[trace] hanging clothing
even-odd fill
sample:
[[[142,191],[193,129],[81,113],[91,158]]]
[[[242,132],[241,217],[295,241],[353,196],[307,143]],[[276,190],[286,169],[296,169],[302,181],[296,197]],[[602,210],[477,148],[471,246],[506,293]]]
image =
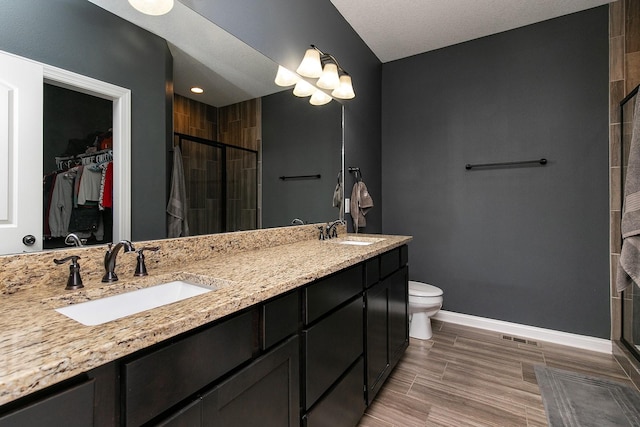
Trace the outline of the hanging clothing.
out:
[[[65,237],[68,233],[68,228],[73,208],[73,188],[76,174],[75,171],[60,173],[56,178],[51,198],[49,217],[49,226],[52,237]]]
[[[113,204],[113,162],[108,162],[104,171],[103,176],[103,180],[101,185],[100,202],[100,207],[102,211],[106,208],[112,208]]]
[[[95,168],[96,167],[85,166],[83,170],[78,188],[77,199],[77,205],[86,205],[88,201],[97,202],[100,200],[100,188],[102,177],[102,171]]]
[[[184,237],[189,235],[189,229],[187,219],[186,190],[181,151],[179,146],[174,146],[173,166],[170,195],[168,204],[166,210],[168,214],[168,238]]]
[[[360,180],[354,184],[351,195],[350,206],[350,213],[352,217],[355,231],[366,226],[366,220],[365,216],[370,209],[374,206],[373,201],[364,182]]]

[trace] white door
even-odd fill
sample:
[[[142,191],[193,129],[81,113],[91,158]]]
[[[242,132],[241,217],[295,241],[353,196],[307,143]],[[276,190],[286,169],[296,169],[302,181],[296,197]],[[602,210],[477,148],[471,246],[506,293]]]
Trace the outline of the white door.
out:
[[[35,63],[0,52],[0,254],[28,252],[42,250],[43,223],[42,168],[43,102],[43,67]]]

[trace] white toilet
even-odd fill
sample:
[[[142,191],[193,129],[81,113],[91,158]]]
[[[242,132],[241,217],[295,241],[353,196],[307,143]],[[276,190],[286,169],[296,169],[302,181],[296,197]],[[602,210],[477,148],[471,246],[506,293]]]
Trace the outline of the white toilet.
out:
[[[410,337],[424,340],[432,338],[432,331],[430,318],[436,314],[442,306],[443,298],[443,291],[438,287],[424,283],[413,281],[409,281],[409,309],[410,329],[409,333]]]

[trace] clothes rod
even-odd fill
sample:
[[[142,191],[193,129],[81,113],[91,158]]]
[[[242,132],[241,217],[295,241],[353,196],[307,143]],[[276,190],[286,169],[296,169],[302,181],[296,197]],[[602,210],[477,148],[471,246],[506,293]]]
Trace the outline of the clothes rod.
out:
[[[515,165],[534,164],[538,164],[543,165],[547,164],[547,158],[540,158],[542,159],[534,160],[521,161],[511,162],[489,163],[483,164],[466,164],[465,169],[469,170],[475,167],[490,167],[511,166]]]
[[[321,178],[321,174],[316,174],[314,175],[307,175],[287,176],[280,176],[279,178],[284,181],[285,180],[305,179],[319,179]]]

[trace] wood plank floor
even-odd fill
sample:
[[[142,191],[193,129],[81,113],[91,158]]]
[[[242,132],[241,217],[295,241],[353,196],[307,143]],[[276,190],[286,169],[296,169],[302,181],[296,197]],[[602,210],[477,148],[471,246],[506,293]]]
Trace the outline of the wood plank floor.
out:
[[[631,384],[623,370],[611,355],[577,349],[545,342],[523,342],[505,339],[500,333],[440,322],[433,321],[434,337],[430,340],[412,340],[405,354],[360,422],[359,427],[463,426],[547,426],[546,416],[536,379],[533,366],[537,364],[599,376]]]

